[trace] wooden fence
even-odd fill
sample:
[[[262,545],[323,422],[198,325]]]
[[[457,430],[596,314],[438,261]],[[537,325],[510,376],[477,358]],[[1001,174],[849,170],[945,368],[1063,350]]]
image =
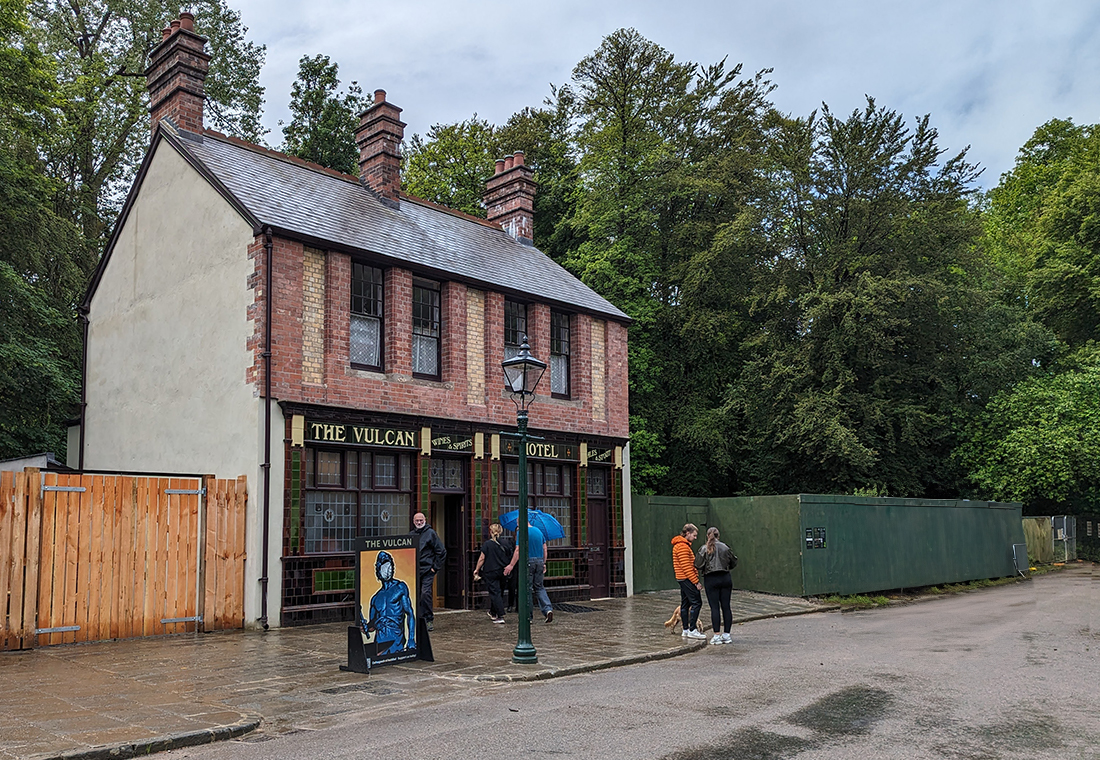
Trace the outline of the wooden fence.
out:
[[[243,627],[244,548],[247,489],[244,476],[235,480],[50,473],[30,468],[21,473],[0,472],[0,649],[23,649],[43,645]]]

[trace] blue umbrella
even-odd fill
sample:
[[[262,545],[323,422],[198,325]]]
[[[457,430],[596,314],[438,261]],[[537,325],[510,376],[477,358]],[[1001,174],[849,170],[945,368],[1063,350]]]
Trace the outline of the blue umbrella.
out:
[[[546,540],[562,539],[566,536],[563,526],[553,515],[537,509],[528,508],[528,523],[542,532]],[[516,530],[518,519],[519,509],[499,514],[499,523],[508,530]]]

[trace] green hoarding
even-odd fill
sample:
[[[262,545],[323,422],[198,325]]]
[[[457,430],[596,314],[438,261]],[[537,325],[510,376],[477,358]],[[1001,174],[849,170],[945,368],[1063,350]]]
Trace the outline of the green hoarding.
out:
[[[736,588],[796,596],[866,593],[1013,575],[1012,544],[1024,544],[1020,505],[977,501],[882,498],[801,494],[795,495],[701,499],[635,495],[632,499],[634,547],[634,589],[639,592],[677,587],[671,567],[671,539],[687,521],[698,525],[702,535],[711,524],[719,527],[723,539],[732,545],[740,561],[732,576]]]

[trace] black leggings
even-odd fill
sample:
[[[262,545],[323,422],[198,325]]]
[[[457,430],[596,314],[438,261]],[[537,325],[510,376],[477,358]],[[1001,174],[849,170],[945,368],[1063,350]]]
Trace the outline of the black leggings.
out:
[[[703,578],[704,586],[711,613],[712,631],[717,634],[721,629],[726,633],[730,632],[732,625],[732,614],[731,605],[732,583],[731,574],[727,571],[707,573]]]

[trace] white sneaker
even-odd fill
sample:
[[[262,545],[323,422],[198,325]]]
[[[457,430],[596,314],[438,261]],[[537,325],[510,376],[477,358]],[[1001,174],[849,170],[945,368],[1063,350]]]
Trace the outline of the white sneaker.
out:
[[[688,638],[692,637],[690,635],[691,631],[690,630],[686,628],[682,630],[682,638]]]
[[[705,634],[702,633],[697,630],[691,630],[686,634],[688,638],[705,640],[707,638]]]
[[[715,645],[727,643],[723,639],[721,634],[716,634],[711,638],[710,643],[711,645]]]
[[[723,633],[722,636],[723,643],[727,644],[731,643],[731,637],[730,633]]]

